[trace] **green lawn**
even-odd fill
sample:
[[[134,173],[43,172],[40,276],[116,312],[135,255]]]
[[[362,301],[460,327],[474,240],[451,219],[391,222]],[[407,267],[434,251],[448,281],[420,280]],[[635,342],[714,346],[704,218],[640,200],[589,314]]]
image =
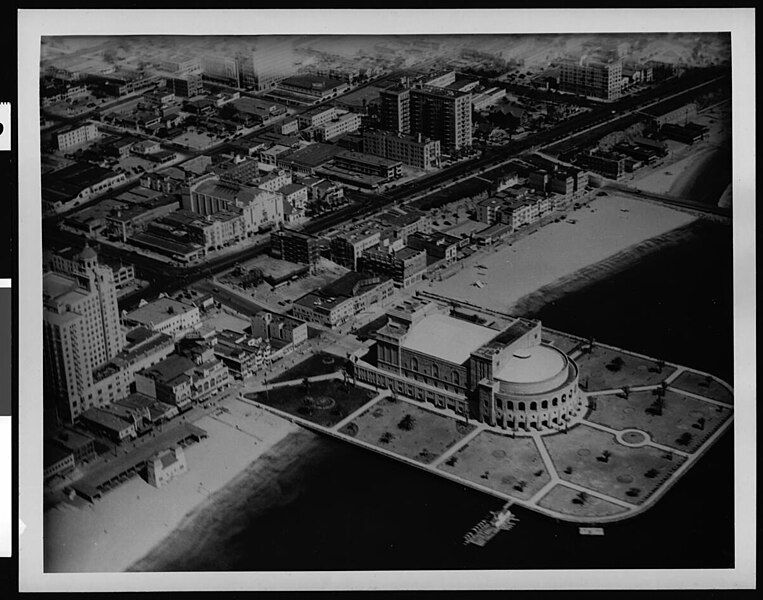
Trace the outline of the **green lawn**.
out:
[[[474,429],[474,425],[465,425],[463,420],[444,416],[422,408],[402,400],[395,401],[385,397],[342,428],[342,432],[355,437],[368,443],[420,462],[429,464],[454,444]],[[398,426],[408,414],[413,420],[413,425],[409,431]]]
[[[691,371],[683,371],[676,379],[671,382],[671,386],[677,388],[721,402],[731,405],[733,404],[733,394],[727,387],[723,385],[715,378]]]
[[[547,493],[541,499],[538,503],[539,506],[571,516],[584,517],[604,517],[624,513],[627,509],[606,500],[590,495],[582,497],[578,491],[565,485],[557,484]]]
[[[302,384],[273,388],[266,393],[265,391],[245,394],[247,398],[313,422],[326,427],[331,427],[378,395],[377,392],[359,386],[354,388],[351,384],[345,389],[341,380],[333,380],[311,382],[307,391]]]
[[[499,491],[524,500],[529,499],[551,479],[545,467],[539,452],[533,439],[525,437],[513,439],[509,436],[483,431],[447,460],[440,464],[438,468]]]
[[[661,415],[651,413],[650,408],[657,398],[652,391],[631,392],[627,400],[620,395],[612,394],[596,397],[596,410],[588,412],[587,420],[619,430],[634,428],[647,432],[654,442],[687,452],[695,452],[709,436],[727,419],[731,416],[731,409],[700,400],[669,390],[666,394]],[[683,434],[692,436],[687,444],[682,444],[677,441]],[[697,425],[700,418],[705,418],[704,429],[700,429]]]
[[[685,459],[671,453],[671,459],[667,458],[665,451],[649,446],[630,448],[619,444],[613,435],[586,425],[578,425],[565,434],[548,435],[542,438],[549,452],[558,474],[562,479],[634,504],[640,504],[660,486],[663,482]],[[611,454],[606,462],[599,460],[605,450]],[[654,477],[647,477],[646,473],[653,469],[657,472]],[[628,494],[631,489],[638,490],[637,496]]]
[[[587,385],[587,391],[595,391],[607,389],[618,389],[625,385],[634,386],[657,385],[675,371],[674,367],[667,366],[660,372],[656,362],[626,353],[595,345],[593,351],[589,353],[585,352],[575,359],[580,369],[579,379],[581,386]],[[619,357],[623,362],[619,369],[613,368],[613,362]]]

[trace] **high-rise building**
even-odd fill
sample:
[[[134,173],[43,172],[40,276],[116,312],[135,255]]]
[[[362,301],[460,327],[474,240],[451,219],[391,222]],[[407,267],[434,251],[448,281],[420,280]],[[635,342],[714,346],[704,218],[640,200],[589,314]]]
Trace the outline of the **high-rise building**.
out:
[[[472,135],[472,118],[471,93],[427,86],[423,86],[410,89],[410,133],[419,134],[440,141],[443,153],[452,153],[471,145]]]
[[[407,134],[411,132],[410,125],[410,90],[403,87],[396,87],[387,89],[380,91],[381,105],[380,115],[381,123],[381,128],[386,131],[403,133]]]
[[[121,329],[116,291],[111,268],[98,263],[97,255],[93,249],[86,247],[81,252],[58,255],[51,262],[52,271],[45,274],[43,280],[44,353],[46,393],[59,403],[71,421],[85,408],[85,395],[93,386],[96,379],[95,370],[104,365],[125,347],[125,336]]]
[[[294,57],[293,42],[287,38],[267,36],[257,38],[254,46],[237,56],[242,87],[251,87],[259,91],[266,90],[273,87],[279,82],[295,73],[296,69]]]

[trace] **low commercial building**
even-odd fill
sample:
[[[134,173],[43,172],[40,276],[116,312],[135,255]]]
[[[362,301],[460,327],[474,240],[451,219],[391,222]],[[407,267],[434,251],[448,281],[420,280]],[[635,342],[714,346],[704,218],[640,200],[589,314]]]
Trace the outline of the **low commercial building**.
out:
[[[44,465],[43,475],[45,480],[58,475],[64,475],[74,470],[75,466],[75,461],[74,454],[53,441],[45,440],[43,447],[43,467]]]
[[[375,176],[387,181],[402,177],[402,162],[398,160],[392,160],[367,154],[354,152],[343,150],[334,157],[334,164],[340,168],[367,175]]]
[[[78,162],[74,164],[54,172],[43,175],[42,182],[42,190],[43,206],[47,211],[60,212],[76,207],[106,192],[116,186],[126,181],[125,173],[117,173],[108,169],[87,163]]]
[[[388,277],[373,276],[372,274],[351,271],[333,283],[315,292],[309,293],[299,298],[292,305],[292,316],[307,322],[320,324],[333,329],[345,324],[359,313],[385,304],[394,292],[393,280]]]
[[[696,103],[690,102],[690,103],[671,101],[673,102],[663,102],[646,109],[641,112],[647,119],[652,124],[658,128],[668,124],[685,125],[695,118],[698,111]]]
[[[268,311],[262,311],[251,317],[251,331],[253,336],[260,337],[269,341],[276,340],[297,347],[308,339],[308,330],[307,323],[297,318]]]
[[[212,347],[215,356],[228,370],[231,376],[237,379],[244,379],[266,367],[270,364],[272,356],[272,348],[269,340],[263,337],[225,330],[218,333],[216,337],[216,342]]]
[[[69,128],[57,134],[57,146],[59,150],[65,150],[71,147],[77,146],[96,139],[99,137],[99,131],[97,125],[93,123],[86,123],[86,124]]]
[[[440,167],[440,141],[429,138],[425,138],[421,135],[409,135],[398,132],[389,132],[377,130],[364,130],[363,135],[363,152],[388,159],[402,162],[404,164],[425,170]]]
[[[159,298],[138,308],[123,316],[123,320],[125,324],[144,327],[179,338],[195,328],[200,324],[200,316],[199,309],[192,304],[188,304],[171,298]]]
[[[341,232],[331,239],[330,246],[332,259],[339,264],[353,270],[357,268],[359,259],[365,250],[372,248],[380,244],[382,237],[386,236],[390,228],[379,224],[370,225],[362,225],[347,231]]]
[[[270,236],[270,252],[273,257],[291,262],[312,265],[316,263],[320,257],[320,250],[321,246],[320,239],[316,236],[298,231],[289,229],[283,227],[272,232]]]
[[[96,434],[104,436],[115,442],[120,443],[128,439],[135,439],[137,435],[135,423],[121,418],[101,408],[92,408],[83,412],[79,418],[81,423]]]
[[[270,92],[267,96],[283,97],[284,101],[303,102],[309,99],[316,103],[332,99],[349,90],[349,86],[347,82],[314,75],[296,75],[282,80],[277,85],[276,90]],[[279,95],[278,92],[287,92]]]
[[[65,450],[73,454],[75,464],[82,464],[87,461],[96,456],[95,445],[93,438],[82,433],[69,429],[61,429],[47,439]]]
[[[449,264],[457,259],[457,254],[460,242],[459,238],[440,232],[425,233],[417,232],[407,237],[407,244],[412,248],[425,251],[426,253],[428,262],[444,261]]]
[[[334,117],[329,121],[315,127],[313,131],[315,139],[319,141],[324,141],[332,140],[348,133],[356,131],[360,128],[362,119],[360,114],[337,110]]]
[[[188,98],[200,95],[204,92],[203,82],[200,74],[187,74],[180,77],[171,77],[166,80],[167,87],[175,96]]]
[[[582,153],[577,156],[576,163],[586,169],[600,174],[612,179],[618,179],[625,174],[625,158],[615,153],[607,153],[594,150],[587,153]]]
[[[427,268],[426,251],[422,249],[416,249],[409,247],[405,247],[397,251],[387,248],[374,248],[364,251],[359,263],[360,270],[391,277],[399,287],[406,288],[421,281]]]

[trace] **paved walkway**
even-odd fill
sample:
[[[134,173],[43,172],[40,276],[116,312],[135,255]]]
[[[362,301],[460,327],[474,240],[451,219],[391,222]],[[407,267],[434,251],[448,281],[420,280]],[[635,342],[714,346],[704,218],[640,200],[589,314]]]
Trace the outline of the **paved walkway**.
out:
[[[582,523],[602,523],[615,521],[634,516],[652,506],[679,477],[704,453],[731,424],[732,418],[727,418],[709,438],[694,452],[683,451],[655,442],[648,431],[639,430],[644,434],[644,440],[633,444],[623,443],[622,436],[623,432],[638,428],[627,428],[620,430],[580,417],[577,422],[610,434],[625,447],[648,446],[684,459],[659,487],[640,503],[627,501],[607,493],[572,482],[560,476],[544,441],[545,434],[539,431],[511,432],[479,422],[472,422],[474,429],[447,449],[428,464],[397,454],[390,450],[342,433],[341,429],[392,393],[386,389],[380,390],[362,382],[357,382],[357,386],[378,392],[373,398],[331,427],[324,427],[299,417],[244,398],[245,393],[262,391],[267,387],[263,385],[247,385],[240,395],[242,400],[284,418],[292,422],[366,448],[436,474],[459,483],[561,520]],[[530,498],[523,500],[506,493],[440,468],[445,461],[456,455],[485,430],[506,436],[531,437],[551,479]],[[603,516],[574,516],[541,505],[542,501],[558,484],[625,509],[614,514]],[[450,410],[398,395],[397,401],[456,420],[461,419]],[[665,389],[696,399],[734,410],[731,406],[697,394],[674,388],[668,384]],[[675,368],[664,380],[669,384],[681,374],[691,369],[666,363],[665,368]],[[583,394],[592,397],[600,397],[617,394],[622,395],[622,388],[611,388]],[[303,379],[267,384],[268,389],[301,384]],[[656,390],[662,387],[661,383],[657,384],[630,387],[631,392]],[[310,377],[311,382],[341,377],[338,373]]]

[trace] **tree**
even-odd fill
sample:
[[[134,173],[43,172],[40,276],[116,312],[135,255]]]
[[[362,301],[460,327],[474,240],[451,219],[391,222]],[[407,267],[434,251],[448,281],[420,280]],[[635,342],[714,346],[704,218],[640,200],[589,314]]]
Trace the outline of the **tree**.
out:
[[[415,422],[414,418],[410,414],[406,414],[401,420],[398,424],[398,427],[403,430],[409,431],[412,430]]]
[[[703,417],[699,417],[695,425],[696,428],[700,430],[704,430],[706,422],[706,419]]]
[[[588,493],[581,491],[573,498],[572,503],[582,505],[586,503],[589,497]]]
[[[610,457],[611,457],[611,452],[608,450],[604,450],[599,458],[599,461],[607,463],[608,462]]]
[[[676,443],[683,446],[687,446],[691,441],[693,438],[692,434],[688,432],[684,432],[680,437],[676,439]]]
[[[630,386],[626,385],[622,387],[623,394],[625,399],[628,399],[631,390]]]
[[[656,468],[652,468],[645,472],[644,476],[648,478],[652,478],[656,477],[659,473],[659,470],[655,469]]]
[[[309,391],[310,385],[310,381],[308,377],[305,377],[303,380],[303,388],[305,393],[307,394]]]
[[[659,359],[661,360],[658,360],[657,365],[659,373],[662,373],[664,369],[666,364],[664,360],[663,359]]]

